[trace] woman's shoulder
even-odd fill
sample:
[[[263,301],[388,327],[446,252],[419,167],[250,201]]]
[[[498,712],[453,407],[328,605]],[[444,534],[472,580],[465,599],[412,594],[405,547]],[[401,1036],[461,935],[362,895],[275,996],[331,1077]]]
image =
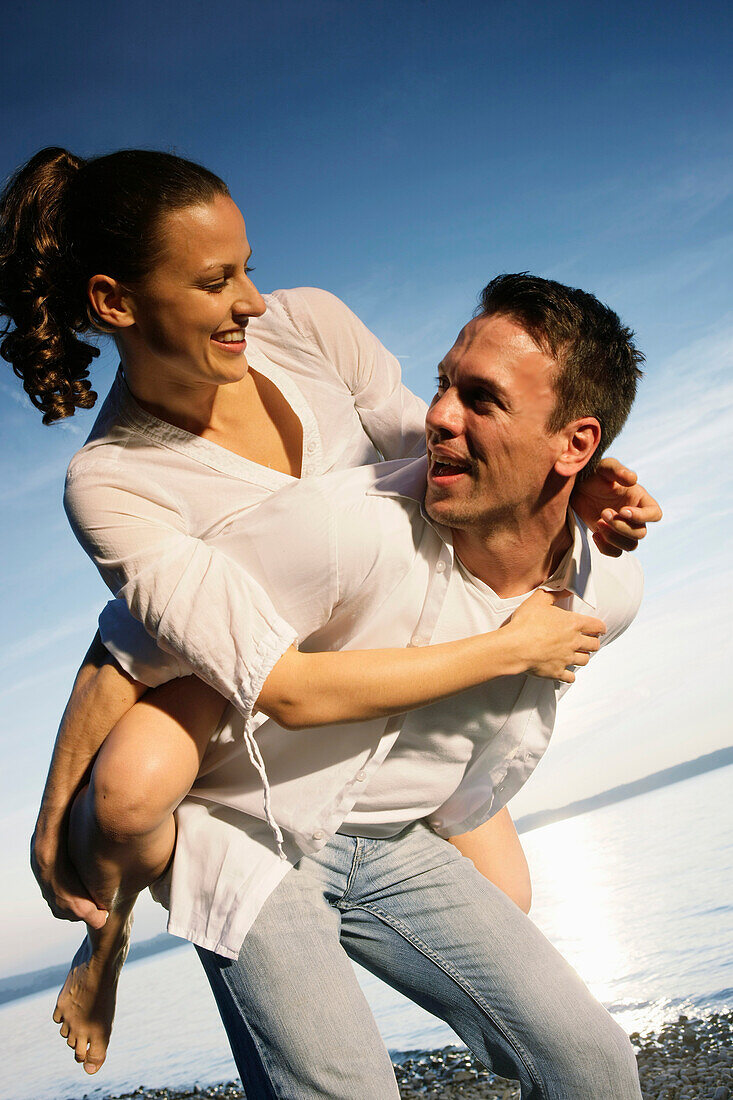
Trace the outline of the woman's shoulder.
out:
[[[132,429],[120,420],[103,418],[102,411],[85,443],[72,457],[67,467],[65,495],[85,493],[97,488],[101,485],[133,492],[150,492],[156,484],[167,479],[163,476],[166,464],[161,461],[160,448],[155,441]],[[155,465],[156,477],[151,479],[151,462]]]
[[[341,336],[348,327],[358,323],[358,319],[343,301],[329,291],[313,287],[297,287],[276,290],[264,296],[267,308],[262,317],[250,319],[249,328],[255,334],[264,336],[276,330],[280,338],[288,336],[311,345],[321,346],[331,338]]]

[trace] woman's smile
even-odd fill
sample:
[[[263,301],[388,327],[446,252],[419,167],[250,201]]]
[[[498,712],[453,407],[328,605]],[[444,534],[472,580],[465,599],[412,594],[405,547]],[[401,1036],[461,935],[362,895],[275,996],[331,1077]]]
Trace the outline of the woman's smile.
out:
[[[214,344],[228,354],[237,354],[241,353],[245,350],[246,346],[245,330],[247,322],[245,322],[240,327],[235,329],[221,330],[213,334],[210,339]]]

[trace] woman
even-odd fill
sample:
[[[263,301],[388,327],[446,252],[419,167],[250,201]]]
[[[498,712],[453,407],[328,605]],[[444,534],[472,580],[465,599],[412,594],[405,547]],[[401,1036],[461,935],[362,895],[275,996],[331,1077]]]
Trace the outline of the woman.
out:
[[[407,454],[421,439],[422,406],[401,387],[394,363],[348,311],[322,292],[282,292],[266,305],[248,278],[249,249],[241,217],[222,182],[203,169],[165,154],[125,152],[83,163],[60,150],[45,150],[22,169],[2,198],[1,305],[14,324],[2,347],[47,423],[95,403],[86,374],[95,350],[77,337],[92,326],[114,334],[124,369],[84,449],[71,465],[67,501],[73,526],[105,577],[164,648],[177,652],[210,687],[193,678],[162,688],[134,707],[143,689],[120,677],[101,723],[70,751],[61,729],[37,830],[36,857],[47,882],[71,800],[69,852],[96,905],[110,912],[105,924],[87,908],[89,932],[59,999],[55,1019],[89,1073],[101,1066],[111,1026],[118,972],[129,938],[129,918],[137,892],[160,875],[170,860],[175,832],[172,812],[191,786],[221,715],[224,695],[247,717],[256,706],[288,728],[381,717],[415,707],[496,676],[527,671],[569,681],[568,664],[586,664],[603,624],[561,612],[540,594],[526,604],[502,633],[422,650],[310,654],[292,648],[293,634],[247,574],[201,541],[224,526],[231,511],[256,502],[291,479],[376,459],[373,442],[386,458]],[[141,764],[150,764],[141,806],[123,777]],[[615,525],[622,544],[645,517],[641,509]],[[253,761],[267,780],[252,732],[244,727]],[[330,430],[325,441],[316,416],[321,405]],[[247,325],[256,338],[245,360]],[[638,492],[623,503],[645,503]]]

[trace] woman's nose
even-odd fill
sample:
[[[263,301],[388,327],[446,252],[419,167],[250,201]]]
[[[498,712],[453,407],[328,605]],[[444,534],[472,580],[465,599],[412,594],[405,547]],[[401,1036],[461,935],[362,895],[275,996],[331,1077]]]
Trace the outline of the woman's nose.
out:
[[[266,305],[262,296],[252,281],[244,274],[239,287],[236,300],[233,304],[232,309],[233,314],[249,317],[254,316],[261,316],[266,310]]]

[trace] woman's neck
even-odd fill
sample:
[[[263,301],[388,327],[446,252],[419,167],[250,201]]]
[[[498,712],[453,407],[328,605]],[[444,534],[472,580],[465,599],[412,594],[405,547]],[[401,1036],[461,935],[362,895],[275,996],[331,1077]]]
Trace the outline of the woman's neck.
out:
[[[223,421],[232,421],[242,409],[244,395],[241,387],[247,388],[248,374],[238,381],[221,385],[211,382],[191,380],[169,375],[163,363],[140,362],[133,350],[118,341],[122,369],[129,389],[136,401],[144,410],[157,418],[196,435],[203,435]]]
[[[248,370],[244,377],[234,382],[220,385],[188,384],[177,379],[169,383],[148,369],[138,373],[134,368],[129,371],[123,358],[123,370],[132,395],[146,412],[191,434],[207,439],[221,447],[261,465],[298,478],[302,473],[302,423],[276,385],[263,375]]]

